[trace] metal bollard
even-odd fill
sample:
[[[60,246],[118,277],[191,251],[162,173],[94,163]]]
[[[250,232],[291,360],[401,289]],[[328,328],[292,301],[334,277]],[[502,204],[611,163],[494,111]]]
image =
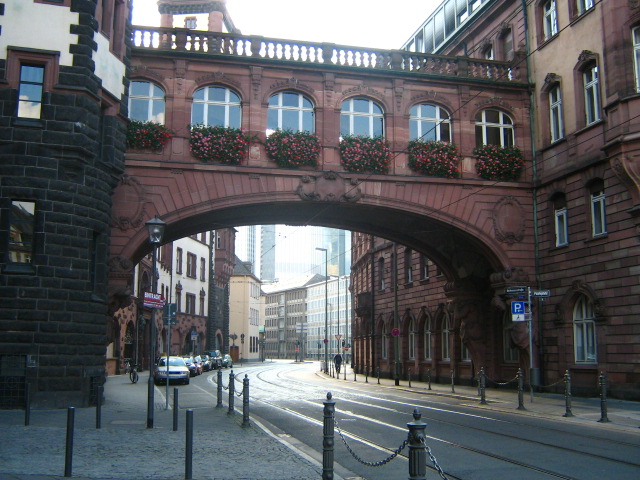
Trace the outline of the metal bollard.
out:
[[[380,367],[377,367],[377,384],[380,384]]]
[[[480,404],[486,405],[487,404],[485,396],[486,381],[486,377],[484,369],[482,366],[479,374],[480,376],[480,383],[481,397]]]
[[[193,448],[193,410],[189,408],[186,412],[186,427],[185,450],[185,480],[192,480],[192,470]]]
[[[27,380],[25,384],[25,407],[24,426],[30,426],[31,402],[30,389],[30,385]]]
[[[73,444],[74,428],[75,407],[68,407],[67,414],[66,446],[65,451],[65,470],[64,477],[72,477]]]
[[[230,414],[234,412],[234,405],[235,387],[234,382],[235,376],[234,378],[233,370],[231,370],[229,377],[229,392],[228,413]]]
[[[522,369],[519,368],[517,373],[518,385],[518,405],[517,409],[520,410],[526,410],[525,406],[524,408],[523,398],[524,378],[523,374]]]
[[[177,431],[178,429],[178,419],[179,401],[179,397],[178,393],[179,391],[177,387],[174,387],[173,408],[173,431]]]
[[[409,368],[408,371],[408,385],[410,389],[412,385],[411,384],[411,368]]]
[[[368,383],[369,369],[369,367],[367,366],[365,366],[365,383]]]
[[[353,370],[354,376],[354,382],[357,382],[357,373],[355,369]]]
[[[571,380],[569,370],[566,370],[564,377],[565,387],[565,401],[566,409],[564,417],[570,417],[575,416],[572,414],[571,395]]]
[[[426,480],[426,451],[424,443],[425,439],[425,435],[426,423],[421,421],[421,412],[416,408],[413,413],[414,422],[406,424],[409,430],[408,441],[409,453],[408,451],[409,467],[409,480]]]
[[[222,383],[222,372],[221,368],[219,368],[217,374],[217,401],[216,408],[220,408],[223,406],[222,399],[222,392],[223,388]]]
[[[451,382],[451,393],[455,393],[454,385],[455,379],[455,374],[454,370],[451,370],[450,374]]]
[[[100,429],[101,427],[101,411],[103,400],[103,395],[104,387],[102,386],[98,386],[97,389],[97,394],[96,417],[96,429]]]
[[[608,418],[607,410],[606,387],[606,377],[604,373],[601,373],[599,380],[600,391],[601,403],[601,418],[597,421],[601,423],[606,423],[610,421]]]
[[[334,454],[334,422],[335,402],[331,402],[332,395],[329,391],[326,396],[327,401],[323,402],[324,406],[323,415],[324,413],[323,424],[323,467],[322,480],[333,480],[334,476],[333,472]]]
[[[428,386],[428,390],[431,390],[431,369],[428,369],[427,374]]]
[[[249,409],[249,379],[246,373],[243,382],[243,420],[242,427],[250,426]]]

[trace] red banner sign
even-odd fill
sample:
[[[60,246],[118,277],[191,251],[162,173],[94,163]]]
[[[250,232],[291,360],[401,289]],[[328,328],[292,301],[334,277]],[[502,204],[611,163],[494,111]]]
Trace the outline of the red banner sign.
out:
[[[163,294],[148,292],[144,292],[144,307],[151,308],[163,308],[165,304],[165,300]]]

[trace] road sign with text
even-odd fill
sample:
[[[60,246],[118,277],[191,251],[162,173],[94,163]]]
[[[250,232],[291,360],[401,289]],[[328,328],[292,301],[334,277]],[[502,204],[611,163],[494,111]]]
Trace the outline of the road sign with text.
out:
[[[144,292],[143,303],[144,307],[151,308],[163,308],[165,304],[165,300],[163,294],[148,292]]]
[[[515,301],[511,303],[512,321],[526,321],[526,302],[520,301]]]

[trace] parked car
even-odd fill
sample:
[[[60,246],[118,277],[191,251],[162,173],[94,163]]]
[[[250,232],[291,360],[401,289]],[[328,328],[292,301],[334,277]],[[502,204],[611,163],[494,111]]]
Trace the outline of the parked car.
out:
[[[200,374],[201,372],[193,357],[184,357],[184,360],[190,372],[190,376],[195,376]]]
[[[233,367],[233,363],[232,358],[229,354],[225,354],[222,358],[221,365],[225,368],[229,368]]]
[[[213,369],[211,356],[210,358],[209,355],[203,355],[201,356],[203,368],[203,372],[207,372]]]
[[[212,350],[208,352],[207,352],[210,357],[212,361],[212,367],[213,369],[217,369],[221,368],[222,358],[221,352],[218,350]]]
[[[170,356],[167,365],[167,357],[160,357],[154,368],[154,382],[156,385],[175,382],[176,383],[182,383],[186,385],[190,383],[190,372],[183,358],[175,356]]]

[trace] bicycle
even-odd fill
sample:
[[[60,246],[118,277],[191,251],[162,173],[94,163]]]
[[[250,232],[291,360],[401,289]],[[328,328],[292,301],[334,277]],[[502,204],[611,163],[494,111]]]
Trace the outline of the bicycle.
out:
[[[138,382],[139,376],[137,372],[136,367],[135,365],[131,365],[129,361],[127,360],[125,364],[125,373],[129,374],[130,381],[134,384]]]

